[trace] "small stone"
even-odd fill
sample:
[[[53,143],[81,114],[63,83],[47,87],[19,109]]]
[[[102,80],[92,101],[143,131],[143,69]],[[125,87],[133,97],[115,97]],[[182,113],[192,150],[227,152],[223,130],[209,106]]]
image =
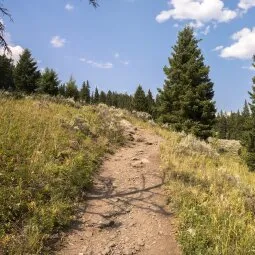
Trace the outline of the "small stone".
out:
[[[132,249],[126,248],[123,250],[123,255],[132,255],[133,253]]]
[[[138,239],[137,241],[138,245],[143,246],[145,245],[144,241],[142,239]]]
[[[134,247],[134,248],[136,251],[140,251],[140,249],[141,249],[139,245],[136,244]]]
[[[102,252],[102,255],[106,255],[110,253],[110,248],[106,247],[108,248],[104,248],[106,249]]]
[[[110,248],[116,246],[116,243],[115,242],[111,242],[108,244],[108,248]]]
[[[93,236],[93,232],[91,231],[89,231],[85,233],[85,235],[88,239],[89,238]]]
[[[136,161],[138,162],[131,163],[131,166],[135,168],[142,168],[144,163],[141,161]]]

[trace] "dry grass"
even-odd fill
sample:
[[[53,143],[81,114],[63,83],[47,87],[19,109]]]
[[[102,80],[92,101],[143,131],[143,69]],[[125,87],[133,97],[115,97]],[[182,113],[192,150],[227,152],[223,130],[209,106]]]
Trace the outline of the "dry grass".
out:
[[[174,208],[179,219],[179,232],[178,237],[183,249],[184,254],[224,254],[228,255],[237,254],[255,254],[255,178],[254,174],[249,172],[245,164],[236,156],[230,156],[229,154],[219,155],[215,154],[215,149],[208,144],[195,139],[191,139],[170,131],[159,130],[158,132],[167,140],[161,149],[162,160],[165,168],[167,169],[169,180],[167,185],[167,189],[169,194],[169,203]]]
[[[0,252],[11,254],[40,254],[52,235],[66,227],[72,221],[75,210],[81,197],[92,182],[91,178],[93,171],[97,169],[104,153],[111,150],[123,141],[122,131],[119,125],[119,120],[114,111],[103,106],[97,107],[73,107],[68,104],[59,104],[46,100],[20,99],[14,99],[10,97],[0,96],[0,103],[0,226]]]

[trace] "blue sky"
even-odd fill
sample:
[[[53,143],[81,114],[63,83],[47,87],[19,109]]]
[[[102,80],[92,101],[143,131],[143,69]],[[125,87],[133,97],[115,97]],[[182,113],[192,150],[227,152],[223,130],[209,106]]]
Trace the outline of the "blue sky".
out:
[[[248,99],[247,91],[251,89],[251,80],[255,73],[251,66],[251,59],[255,51],[255,0],[249,0],[109,0],[100,0],[100,7],[96,9],[89,5],[87,0],[35,0],[14,1],[6,0],[2,3],[7,7],[13,16],[14,22],[9,22],[5,17],[4,21],[8,32],[7,36],[13,50],[13,57],[17,56],[23,48],[29,48],[38,63],[39,68],[51,67],[57,71],[62,82],[67,81],[72,74],[80,87],[83,80],[89,80],[94,87],[98,85],[99,89],[133,93],[138,84],[142,84],[145,90],[151,89],[155,94],[158,87],[162,87],[165,76],[162,69],[164,65],[168,64],[168,57],[171,53],[171,48],[175,43],[178,32],[186,23],[195,26],[197,37],[204,40],[199,44],[204,54],[206,64],[211,66],[210,76],[215,85],[215,99],[218,110],[236,110],[243,107],[244,99]]]

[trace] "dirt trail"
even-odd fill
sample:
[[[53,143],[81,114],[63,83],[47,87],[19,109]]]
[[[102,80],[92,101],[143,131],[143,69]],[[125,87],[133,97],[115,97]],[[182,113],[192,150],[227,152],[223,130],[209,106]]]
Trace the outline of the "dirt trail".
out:
[[[180,251],[174,237],[174,228],[171,222],[171,213],[167,208],[163,189],[164,179],[163,171],[160,168],[160,163],[159,146],[161,139],[147,130],[134,128],[128,122],[125,123],[127,133],[132,141],[116,153],[105,160],[99,175],[96,179],[93,190],[87,197],[87,205],[80,222],[67,238],[65,245],[59,254],[78,255],[96,255],[119,254],[127,255],[131,254],[148,255],[165,255],[169,254],[173,255],[180,254]]]

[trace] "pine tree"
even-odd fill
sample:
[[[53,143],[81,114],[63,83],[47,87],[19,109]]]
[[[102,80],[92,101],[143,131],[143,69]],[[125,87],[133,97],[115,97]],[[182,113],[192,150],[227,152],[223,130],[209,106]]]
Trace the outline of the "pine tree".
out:
[[[246,132],[245,133],[242,142],[246,149],[246,154],[245,152],[244,158],[248,166],[251,171],[255,171],[255,75],[252,80],[253,81],[252,92],[249,92],[250,97],[251,101],[250,106],[251,115],[250,124],[251,122],[250,129]],[[253,57],[253,65],[255,68],[255,54]]]
[[[99,102],[105,104],[106,102],[106,94],[103,90],[102,92],[101,90],[99,98]]]
[[[79,97],[79,92],[77,87],[76,82],[73,78],[72,76],[71,76],[69,81],[66,83],[66,87],[65,96],[69,98],[74,98],[74,100],[77,100]]]
[[[133,102],[133,106],[136,111],[146,112],[148,108],[147,103],[147,99],[144,91],[141,85],[140,84],[137,88],[136,93],[135,91]]]
[[[59,87],[58,93],[60,93],[58,94],[64,97],[66,96],[66,88],[65,84],[61,84]]]
[[[221,111],[219,115],[217,116],[216,123],[216,127],[217,137],[221,139],[227,139],[228,131],[228,127],[227,118],[226,114],[225,114]]]
[[[90,94],[90,88],[89,81],[85,82],[83,82],[82,87],[80,93],[80,98],[83,102],[84,101],[88,104],[90,104],[90,99],[91,101]]]
[[[38,90],[39,92],[48,94],[52,96],[56,96],[58,93],[58,92],[60,81],[59,81],[57,73],[52,69],[46,68],[44,72],[42,74],[38,82]]]
[[[179,33],[177,42],[173,49],[172,55],[169,59],[169,67],[165,66],[164,70],[166,77],[165,83],[163,89],[159,91],[159,107],[158,105],[159,120],[164,123],[169,123],[175,130],[188,132],[204,139],[212,135],[212,129],[215,119],[215,105],[213,101],[214,92],[213,89],[213,84],[209,78],[209,67],[204,64],[204,58],[198,46],[199,41],[195,38],[193,29],[189,27],[186,27]]]
[[[112,106],[112,92],[109,90],[107,93],[106,99],[106,103],[108,106]]]
[[[155,102],[153,98],[153,96],[149,88],[146,98],[147,100],[147,108],[146,112],[147,112],[152,115],[153,115],[154,112]]]
[[[31,53],[28,49],[25,49],[23,53],[22,53],[14,71],[14,76],[15,86],[17,90],[22,91],[28,93],[32,93],[36,92],[37,86],[38,81],[40,77],[40,73],[37,69],[37,65],[36,61],[32,58]]]
[[[95,88],[94,99],[94,103],[97,104],[99,103],[99,92],[97,87]]]
[[[14,85],[13,70],[14,68],[12,60],[8,58],[4,55],[0,55],[0,91],[1,89],[8,90],[14,90]]]
[[[244,105],[242,112],[242,116],[245,117],[249,117],[250,115],[250,111],[249,106],[246,99]]]
[[[91,93],[90,104],[94,104],[94,92]]]

